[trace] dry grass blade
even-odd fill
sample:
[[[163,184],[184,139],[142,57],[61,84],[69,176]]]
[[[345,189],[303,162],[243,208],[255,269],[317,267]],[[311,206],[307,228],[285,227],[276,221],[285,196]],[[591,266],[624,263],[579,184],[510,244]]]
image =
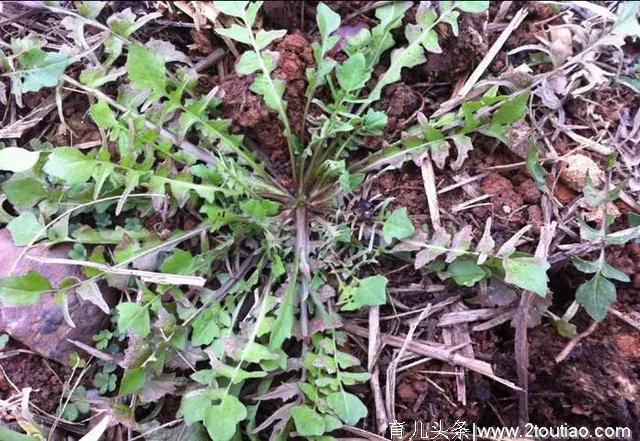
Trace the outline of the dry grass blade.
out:
[[[27,255],[28,259],[42,263],[66,265],[73,265],[91,268],[107,273],[112,274],[126,275],[138,277],[144,282],[175,285],[183,285],[203,287],[206,281],[204,277],[173,274],[166,274],[154,272],[124,268],[114,267],[93,262],[59,258],[52,258],[39,256]]]
[[[495,375],[490,364],[479,360],[469,358],[455,353],[450,349],[445,347],[428,344],[420,342],[413,341],[407,344],[407,349],[415,354],[421,355],[435,359],[454,365],[458,365],[488,377],[516,391],[520,391],[521,388],[509,381]],[[400,348],[404,345],[405,339],[403,336],[392,336],[383,334],[381,338],[382,342],[393,347]],[[349,324],[345,324],[343,328],[348,333],[364,338],[368,337],[368,329]]]
[[[516,13],[507,27],[503,31],[465,83],[458,93],[459,98],[465,97],[472,89],[489,66],[495,57],[502,48],[511,34],[522,22],[528,14],[527,8],[522,8]]]
[[[430,216],[434,230],[438,230],[442,228],[440,217],[435,177],[432,161],[428,155],[424,156],[421,166],[421,170]]]

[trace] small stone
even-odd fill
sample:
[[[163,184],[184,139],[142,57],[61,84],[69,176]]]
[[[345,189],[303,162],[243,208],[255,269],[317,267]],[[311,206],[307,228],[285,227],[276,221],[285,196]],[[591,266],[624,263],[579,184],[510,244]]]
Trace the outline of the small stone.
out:
[[[62,308],[54,300],[53,294],[48,293],[42,295],[36,303],[26,306],[15,307],[0,305],[0,330],[44,357],[54,360],[65,365],[69,365],[69,357],[72,352],[83,352],[66,339],[80,341],[93,347],[92,336],[109,325],[109,316],[103,313],[98,307],[87,301],[83,301],[74,293],[68,294],[68,305],[69,313],[76,327],[72,327],[65,321]],[[31,260],[25,256],[11,275],[22,275],[30,271],[38,272],[47,278],[52,286],[56,287],[65,279],[71,277],[83,279],[79,266],[47,264]],[[8,277],[15,259],[25,249],[14,245],[8,230],[0,228],[0,278]],[[48,248],[44,245],[36,245],[26,254],[55,258],[66,258],[70,247],[65,245]],[[107,290],[105,300],[112,306],[115,300]]]
[[[604,180],[604,174],[597,164],[588,156],[581,154],[574,154],[565,158],[563,161],[565,165],[560,172],[560,177],[571,189],[578,191],[582,191],[586,181],[587,173],[591,181],[594,186],[598,186]]]
[[[502,208],[503,212],[505,212],[507,214],[511,213],[512,211],[511,207],[507,206],[509,205],[504,205]]]

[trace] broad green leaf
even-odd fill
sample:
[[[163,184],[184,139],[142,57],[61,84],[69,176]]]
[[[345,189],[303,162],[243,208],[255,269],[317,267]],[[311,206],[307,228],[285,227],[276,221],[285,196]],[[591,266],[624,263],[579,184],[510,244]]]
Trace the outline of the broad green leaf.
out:
[[[80,150],[70,147],[58,147],[50,155],[44,167],[44,171],[51,176],[58,178],[64,181],[69,185],[85,183],[90,179],[94,170],[97,165],[97,162],[83,154]]]
[[[339,28],[341,21],[341,17],[324,3],[320,2],[317,7],[316,12],[316,20],[323,44],[323,53],[331,49],[331,47],[327,47],[325,43],[331,34],[332,33]]]
[[[13,179],[6,181],[1,185],[2,191],[6,196],[9,202],[16,207],[31,207],[46,196],[46,194],[40,182],[33,178],[25,178],[23,179]]]
[[[511,283],[523,289],[531,291],[542,297],[546,297],[548,279],[546,273],[550,266],[548,262],[538,262],[532,257],[511,257],[503,260],[503,263],[506,275],[505,280],[507,283]]]
[[[259,51],[265,48],[274,41],[283,37],[286,35],[287,30],[273,30],[267,31],[263,30],[259,30],[255,36],[256,47]]]
[[[455,7],[465,12],[474,13],[482,12],[486,11],[489,7],[489,0],[472,0],[470,1],[455,1],[454,6]]]
[[[612,279],[627,283],[630,282],[630,277],[625,273],[609,265],[605,260],[602,265],[601,274],[608,279]]]
[[[180,413],[184,418],[185,422],[190,425],[198,421],[203,421],[207,410],[212,405],[212,397],[209,389],[199,389],[190,392],[183,396],[180,407]]]
[[[499,127],[508,125],[518,121],[523,118],[526,113],[529,97],[529,92],[525,93],[522,93],[515,97],[504,102],[500,107],[493,115],[491,123],[492,128]]]
[[[388,282],[387,277],[376,275],[359,280],[354,292],[354,301],[361,306],[371,306],[382,305],[386,303],[386,286]]]
[[[237,73],[245,75],[251,74],[261,69],[260,61],[258,55],[253,51],[245,51],[242,55],[235,67]]]
[[[90,1],[82,1],[77,7],[78,11],[83,17],[91,19],[96,19],[102,10],[107,4],[107,1],[98,1],[92,0]]]
[[[204,424],[209,434],[213,440],[220,441],[227,441],[231,439],[236,432],[238,423],[247,418],[247,411],[244,405],[234,395],[225,395],[218,405],[211,406],[205,411],[204,418]]]
[[[188,252],[184,250],[178,249],[162,263],[161,272],[168,274],[192,275],[193,274],[196,261],[194,257]]]
[[[17,57],[21,68],[18,72],[22,80],[21,88],[22,92],[34,92],[46,87],[53,87],[57,85],[60,77],[70,62],[69,56],[59,53],[46,52],[39,48],[34,48]]]
[[[351,425],[355,425],[363,418],[367,416],[367,408],[357,396],[343,391],[335,392],[327,396],[327,401],[329,405],[336,413],[341,420],[346,424]]]
[[[245,16],[245,12],[248,2],[249,1],[213,1],[213,3],[218,10],[224,14],[232,16],[241,18]]]
[[[385,242],[389,244],[391,243],[393,239],[397,239],[401,240],[413,236],[415,229],[413,224],[407,214],[407,209],[403,207],[394,210],[384,223],[382,231]]]
[[[126,64],[127,72],[132,85],[139,90],[151,90],[152,93],[149,100],[155,100],[165,95],[167,81],[165,65],[163,58],[159,56],[146,47],[136,44],[129,46]]]
[[[220,35],[248,45],[253,45],[253,38],[252,31],[246,27],[240,26],[236,24],[232,24],[229,28],[216,28],[215,31]]]
[[[89,110],[91,116],[94,122],[101,128],[105,129],[109,129],[114,126],[118,124],[114,113],[109,106],[105,101],[99,101],[92,105]]]
[[[0,299],[5,306],[25,306],[33,304],[37,302],[42,294],[53,289],[45,277],[38,273],[30,270],[26,275],[18,276],[12,276],[0,279]]]
[[[7,147],[0,150],[0,169],[17,173],[26,171],[30,169],[35,165],[39,158],[40,154],[39,152],[34,152],[18,147]]]
[[[576,299],[585,309],[588,314],[596,321],[602,321],[605,317],[609,307],[616,299],[616,288],[614,284],[608,280],[600,273],[596,273],[592,278],[580,286],[576,292]]]
[[[326,432],[325,422],[322,416],[309,406],[303,405],[298,405],[292,409],[291,414],[295,423],[297,434],[304,437],[321,436]]]
[[[273,201],[260,199],[251,199],[253,200],[244,201],[240,203],[240,207],[243,212],[247,215],[259,221],[266,219],[268,217],[276,215],[279,211],[280,205],[279,203]]]
[[[25,211],[8,223],[7,228],[11,235],[13,241],[16,246],[27,246],[39,238],[42,232],[43,226],[31,211]]]
[[[117,326],[119,331],[126,334],[131,329],[135,330],[140,336],[144,337],[150,333],[150,320],[148,308],[144,306],[131,302],[123,302],[116,307],[118,314]]]
[[[126,395],[133,394],[141,390],[144,385],[146,381],[146,374],[143,368],[137,367],[139,368],[134,368],[125,372],[122,378],[119,390],[119,395]]]
[[[348,58],[346,61],[336,67],[336,76],[340,85],[344,91],[350,91],[357,90],[363,87],[370,77],[371,73],[369,69],[367,68],[364,54],[358,53]]]
[[[193,323],[192,344],[195,346],[208,345],[212,343],[214,339],[220,336],[220,330],[214,319],[213,311],[209,309],[205,309],[197,316]]]
[[[447,271],[458,285],[466,286],[470,287],[475,285],[479,281],[485,278],[487,275],[484,269],[472,261],[464,259],[456,259],[448,267]]]
[[[640,37],[640,24],[637,17],[638,3],[637,1],[626,1],[622,2],[618,10],[618,17],[612,29],[613,33],[621,34],[627,36]]]
[[[453,35],[458,37],[459,33],[459,28],[458,24],[459,12],[457,11],[449,11],[443,13],[440,18],[441,22],[447,23],[451,26]]]

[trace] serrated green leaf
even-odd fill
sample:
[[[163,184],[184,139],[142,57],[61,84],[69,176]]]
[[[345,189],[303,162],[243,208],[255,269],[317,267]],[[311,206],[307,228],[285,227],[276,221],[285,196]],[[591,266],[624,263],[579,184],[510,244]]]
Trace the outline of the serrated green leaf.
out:
[[[0,299],[5,306],[25,306],[33,304],[37,302],[42,294],[52,289],[51,285],[45,277],[38,273],[30,270],[27,274],[20,276],[13,276],[0,279]]]
[[[280,348],[283,342],[291,336],[294,320],[294,308],[295,296],[297,292],[297,281],[299,269],[299,259],[295,260],[293,273],[288,283],[284,298],[277,311],[275,320],[269,341],[269,348],[274,351]]]
[[[447,271],[458,285],[466,286],[470,287],[475,285],[479,281],[485,278],[487,274],[485,270],[473,261],[462,259],[456,259],[448,266]]]
[[[58,178],[71,185],[76,184],[81,184],[87,182],[90,178],[97,164],[94,160],[84,155],[80,150],[69,147],[58,147],[50,155],[44,167],[44,171],[51,176]]]
[[[550,266],[548,262],[538,262],[532,257],[511,257],[503,260],[503,263],[506,275],[505,280],[507,283],[511,283],[523,289],[531,291],[540,296],[545,298],[547,291],[548,278],[546,273]]]
[[[599,273],[596,273],[594,277],[580,286],[576,292],[576,299],[585,309],[588,314],[596,321],[602,321],[605,317],[609,307],[616,299],[616,286]]]
[[[124,302],[119,304],[116,308],[118,312],[118,317],[117,324],[119,332],[126,333],[131,329],[135,330],[142,338],[149,334],[150,330],[150,320],[148,308],[144,306],[131,302]]]
[[[292,409],[291,414],[295,423],[297,434],[305,437],[316,436],[320,436],[325,433],[326,429],[324,420],[320,414],[310,407],[305,405],[298,405]]]
[[[363,418],[367,416],[367,408],[358,397],[342,390],[341,391],[335,392],[327,396],[327,402],[341,420],[346,424],[351,425],[355,425]]]
[[[598,272],[602,266],[602,260],[598,259],[594,261],[590,261],[584,260],[576,256],[571,256],[571,260],[575,267],[581,272],[589,274]]]
[[[137,44],[129,46],[126,64],[126,69],[132,85],[139,90],[151,90],[151,95],[148,100],[154,100],[166,95],[166,89],[167,79],[164,59],[156,54],[148,48]]]
[[[482,12],[486,11],[489,7],[489,1],[485,0],[472,0],[470,1],[455,1],[454,6],[455,7],[465,12],[474,13]]]
[[[1,186],[3,192],[6,196],[9,202],[16,207],[31,207],[46,196],[41,183],[37,180],[33,178],[25,178],[23,179],[13,179],[3,182]]]
[[[7,147],[0,150],[0,169],[17,173],[26,171],[32,168],[38,161],[40,154],[39,152],[34,152],[18,147]]]
[[[470,151],[473,150],[473,145],[470,137],[465,135],[458,134],[451,137],[456,147],[457,153],[456,160],[450,163],[451,168],[454,170],[459,170],[463,166],[464,162],[467,158]]]
[[[391,243],[393,239],[397,239],[401,240],[412,236],[415,231],[413,224],[407,214],[407,209],[403,207],[394,210],[384,223],[382,231],[385,242],[389,244]]]
[[[612,279],[627,283],[630,282],[630,277],[625,273],[615,268],[610,265],[604,260],[601,270],[601,274],[608,279]]]
[[[265,48],[274,41],[283,37],[288,32],[285,30],[274,30],[266,31],[261,29],[256,33],[255,38],[256,47],[259,51]]]
[[[273,201],[262,199],[253,199],[251,200],[240,202],[240,207],[243,212],[256,220],[261,221],[268,217],[276,215],[279,211],[280,207],[279,203]]]
[[[257,75],[251,87],[251,91],[263,96],[265,103],[269,108],[278,112],[282,109],[286,109],[286,103],[282,100],[282,96],[286,87],[285,82],[279,79],[272,79],[271,81],[263,75]],[[273,87],[271,87],[271,83],[273,83]]]
[[[384,112],[375,110],[370,108],[367,112],[363,117],[363,123],[366,133],[370,135],[379,136],[383,134],[383,130],[386,128],[388,121],[388,117]]]
[[[11,235],[13,241],[16,246],[27,246],[39,238],[42,234],[43,226],[31,211],[25,211],[8,223],[7,228]]]
[[[529,99],[529,92],[523,93],[502,103],[500,107],[493,115],[491,123],[491,127],[495,129],[499,127],[510,125],[522,119],[526,113]]]
[[[119,395],[126,395],[133,394],[137,392],[142,389],[146,381],[146,374],[143,368],[134,368],[125,372],[122,378],[119,390]]]
[[[218,405],[211,406],[205,411],[204,418],[204,424],[209,434],[213,440],[220,441],[230,441],[236,432],[238,423],[247,418],[247,411],[245,407],[235,396],[226,394]]]

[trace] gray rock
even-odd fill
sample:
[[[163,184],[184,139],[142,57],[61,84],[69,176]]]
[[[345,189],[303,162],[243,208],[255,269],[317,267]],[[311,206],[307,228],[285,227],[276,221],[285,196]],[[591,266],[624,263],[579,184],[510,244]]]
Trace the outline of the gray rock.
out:
[[[45,357],[69,366],[69,357],[72,352],[82,353],[74,344],[68,343],[67,339],[76,340],[92,346],[92,336],[109,325],[109,316],[92,303],[82,300],[74,293],[68,293],[68,307],[71,318],[77,327],[71,327],[65,320],[62,307],[54,302],[53,294],[45,294],[34,304],[29,306],[13,307],[0,305],[0,332],[6,333],[29,348]],[[22,275],[30,271],[36,271],[48,278],[52,286],[56,287],[63,280],[69,277],[83,278],[79,266],[39,263],[24,257],[12,275]],[[0,278],[7,277],[13,264],[24,248],[15,246],[7,230],[3,228],[0,232]],[[61,258],[68,258],[69,246],[64,245],[51,248],[38,244],[27,253],[32,255]],[[115,298],[105,298],[108,304],[113,305]]]

